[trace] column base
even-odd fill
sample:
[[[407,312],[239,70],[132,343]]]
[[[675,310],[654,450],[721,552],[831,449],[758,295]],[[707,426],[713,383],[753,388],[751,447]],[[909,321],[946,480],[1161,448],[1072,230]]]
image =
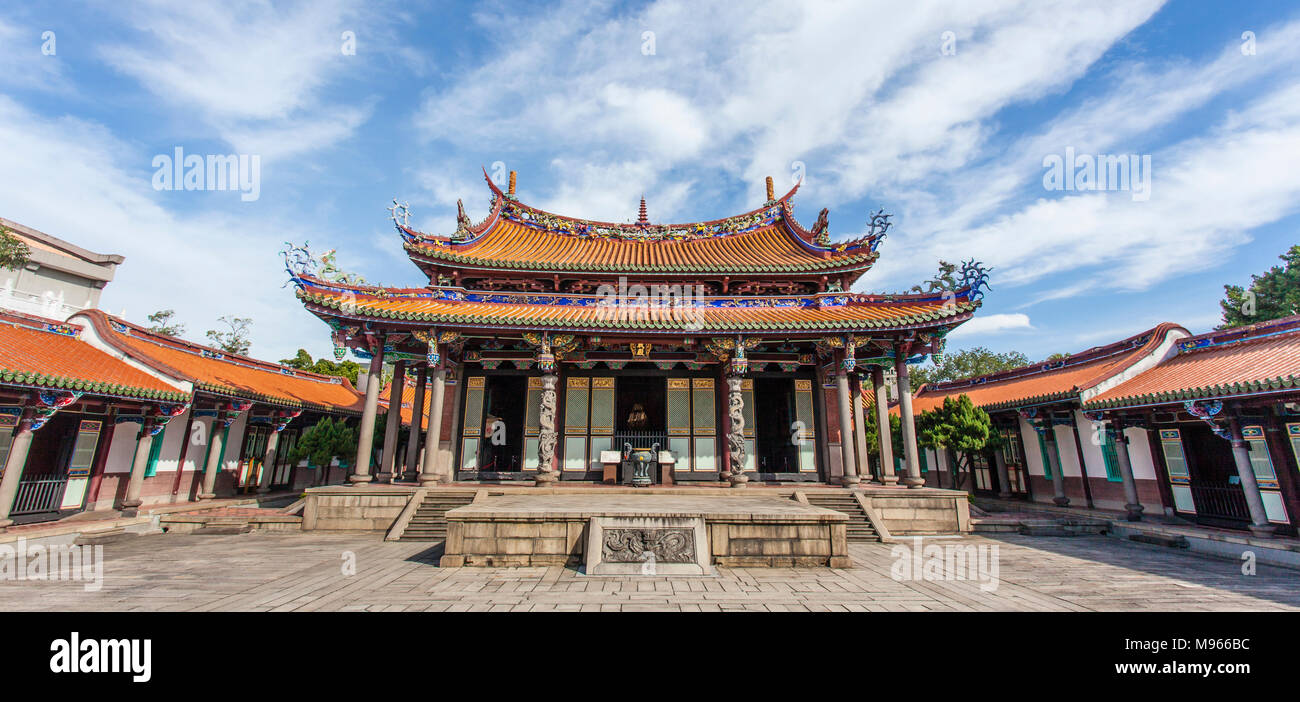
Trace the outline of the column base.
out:
[[[999,492],[997,495],[999,499],[1009,499],[1012,497],[1012,493],[1008,492]]]
[[[374,480],[373,476],[366,474],[352,474],[347,477],[348,482],[358,485],[363,485],[371,482]]]
[[[1070,498],[1062,496],[1062,497],[1053,497],[1053,503],[1059,506],[1068,506],[1070,502]]]
[[[1145,508],[1140,504],[1125,504],[1126,513],[1126,520],[1132,522],[1136,522],[1141,520],[1142,514]]]
[[[271,491],[270,487],[259,487],[255,492],[260,495],[267,494]]]
[[[436,486],[442,482],[439,476],[431,474],[421,474],[418,479],[420,487],[425,487]]]
[[[217,496],[213,493],[201,493],[197,496],[196,501],[208,501],[212,500]]]
[[[747,475],[742,474],[731,474],[725,477],[730,483],[730,487],[735,488],[741,488],[745,487],[749,479]]]
[[[139,508],[142,504],[142,501],[137,500],[133,501],[125,501],[122,503],[121,516],[126,517],[136,517],[139,513]]]
[[[1271,538],[1275,536],[1277,526],[1272,524],[1262,525],[1251,524],[1249,528],[1253,535],[1258,538]]]
[[[842,476],[841,480],[841,484],[845,486],[857,485],[861,483],[860,477],[856,476]]]
[[[908,477],[902,479],[902,483],[906,485],[910,489],[921,488],[925,486],[925,480],[921,478],[916,478]]]
[[[535,478],[535,483],[537,487],[545,484],[555,483],[559,480],[559,476],[557,472],[553,471],[539,471]]]
[[[899,483],[899,477],[896,475],[886,475],[881,478],[881,483],[884,485],[895,485]]]

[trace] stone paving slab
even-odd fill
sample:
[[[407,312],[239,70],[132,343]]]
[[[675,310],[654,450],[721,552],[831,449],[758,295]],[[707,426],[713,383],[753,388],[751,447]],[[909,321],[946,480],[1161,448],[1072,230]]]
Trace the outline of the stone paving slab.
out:
[[[100,591],[86,592],[82,583],[63,581],[0,581],[0,610],[109,611],[984,611],[1275,611],[1300,609],[1300,579],[1293,570],[1260,566],[1254,576],[1243,575],[1239,563],[1097,536],[1058,538],[1005,535],[923,540],[927,544],[999,547],[997,588],[987,591],[975,580],[956,580],[945,568],[941,579],[896,580],[891,573],[899,559],[892,550],[908,544],[851,543],[852,568],[718,568],[717,577],[586,576],[564,567],[490,568],[438,568],[439,544],[383,541],[379,534],[253,533],[226,536],[148,535],[104,546],[106,576]]]

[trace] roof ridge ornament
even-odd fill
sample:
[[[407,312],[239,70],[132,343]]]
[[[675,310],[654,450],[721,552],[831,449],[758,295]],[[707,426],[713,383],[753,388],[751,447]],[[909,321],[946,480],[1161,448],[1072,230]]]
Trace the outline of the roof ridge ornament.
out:
[[[390,217],[396,226],[403,227],[408,227],[410,215],[409,202],[400,202],[394,197],[391,206],[387,208],[390,213]]]

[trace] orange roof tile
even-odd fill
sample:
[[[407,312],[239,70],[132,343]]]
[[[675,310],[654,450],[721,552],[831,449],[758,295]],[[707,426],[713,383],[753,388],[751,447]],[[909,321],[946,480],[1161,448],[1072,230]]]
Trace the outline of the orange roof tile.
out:
[[[1172,403],[1190,400],[1263,395],[1286,392],[1300,394],[1300,315],[1235,329],[1212,332],[1179,341],[1179,353],[1094,398],[1084,405],[1091,409]]]
[[[36,317],[6,312],[0,314],[0,383],[17,386],[78,391],[94,395],[184,402],[190,397],[188,393],[103,352],[78,338],[81,327]]]
[[[702,272],[749,273],[823,272],[865,270],[876,260],[875,241],[868,238],[827,246],[816,244],[816,238],[794,220],[789,200],[798,186],[785,196],[743,215],[700,223],[656,225],[643,221],[633,224],[600,222],[556,215],[524,204],[503,193],[488,179],[493,195],[492,211],[479,226],[462,222],[455,237],[433,236],[399,225],[406,250],[417,263],[459,264],[464,266],[514,270],[553,270],[594,273],[637,272],[670,275]]]
[[[986,410],[1009,408],[1077,397],[1079,393],[1117,375],[1152,353],[1163,343],[1170,332],[1187,330],[1171,323],[1164,323],[1142,333],[1108,345],[1090,349],[1055,363],[1041,363],[968,379],[922,386],[914,396],[913,411],[917,414],[940,407],[946,397],[966,394],[975,405]]]
[[[104,342],[119,351],[167,375],[192,382],[198,388],[215,394],[239,397],[288,407],[305,407],[334,412],[360,412],[365,400],[346,379],[318,374],[231,354],[168,336],[152,333],[138,326],[109,316],[98,310],[88,310],[77,315],[86,317]]]

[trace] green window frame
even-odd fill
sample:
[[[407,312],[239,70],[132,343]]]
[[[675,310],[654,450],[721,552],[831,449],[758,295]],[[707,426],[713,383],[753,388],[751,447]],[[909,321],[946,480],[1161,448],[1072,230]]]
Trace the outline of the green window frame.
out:
[[[929,469],[928,468],[927,451],[924,449],[919,449],[918,454],[921,473],[927,473]]]
[[[162,430],[152,440],[144,477],[153,477],[157,471],[157,464],[159,460],[166,433],[165,425]]]
[[[1047,450],[1047,444],[1044,433],[1036,432],[1038,438],[1042,463],[1043,465],[1044,477],[1049,480],[1054,479],[1051,464]],[[1057,463],[1060,464],[1059,444],[1053,441],[1053,447],[1056,453]],[[1055,431],[1050,426],[1044,431]]]
[[[1106,477],[1109,482],[1122,482],[1122,477],[1118,467],[1118,444],[1115,431],[1107,426],[1101,433],[1102,442],[1101,449],[1106,473]]]

